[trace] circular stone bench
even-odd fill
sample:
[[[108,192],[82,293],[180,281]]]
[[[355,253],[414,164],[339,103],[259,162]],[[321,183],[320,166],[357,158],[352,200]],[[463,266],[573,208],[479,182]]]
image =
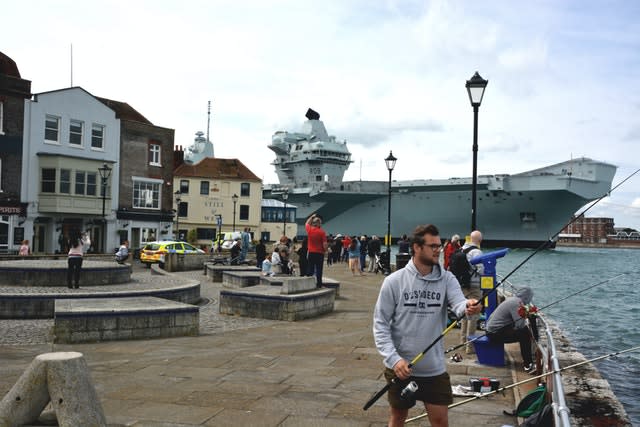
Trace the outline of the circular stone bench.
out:
[[[210,277],[212,282],[217,282],[219,283],[223,281],[223,276],[224,272],[228,272],[232,271],[239,272],[260,272],[261,270],[255,266],[241,265],[222,265],[209,263],[205,263],[205,274]]]
[[[6,285],[15,286],[38,287],[42,286],[61,287],[67,287],[67,277],[68,265],[66,260],[45,260],[25,259],[23,260],[0,261],[0,286]],[[84,259],[80,273],[79,280],[80,286],[97,286],[126,283],[130,281],[132,270],[130,265],[107,261],[94,261]]]
[[[7,286],[0,289],[0,318],[9,319],[21,319],[54,318],[54,305],[56,300],[72,299],[105,298],[109,299],[148,296],[157,297],[189,304],[197,304],[201,298],[199,281],[185,279],[152,266],[152,274],[135,274],[137,280],[124,284],[100,287],[96,286],[71,290],[66,288],[62,289],[47,287],[33,287]]]

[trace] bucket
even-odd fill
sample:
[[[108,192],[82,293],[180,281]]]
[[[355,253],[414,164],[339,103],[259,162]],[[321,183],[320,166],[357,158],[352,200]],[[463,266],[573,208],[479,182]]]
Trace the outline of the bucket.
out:
[[[476,340],[477,336],[468,336],[468,340],[474,340],[473,343],[474,347],[479,363],[481,364],[493,366],[505,366],[505,361],[504,344],[500,343],[498,344],[490,342],[487,336],[482,336]]]

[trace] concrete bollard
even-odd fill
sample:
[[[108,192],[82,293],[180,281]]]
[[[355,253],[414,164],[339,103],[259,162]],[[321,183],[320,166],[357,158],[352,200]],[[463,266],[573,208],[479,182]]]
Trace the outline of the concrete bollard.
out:
[[[0,427],[11,427],[34,423],[46,406],[50,399],[46,379],[46,367],[44,363],[34,360],[23,373],[11,389],[0,402]]]
[[[92,426],[106,426],[106,422],[101,405],[96,392],[91,382],[88,367],[82,354],[77,352],[55,352],[38,355],[0,403],[0,427],[11,427],[32,423],[37,420],[43,409],[50,400],[55,411],[59,427]]]

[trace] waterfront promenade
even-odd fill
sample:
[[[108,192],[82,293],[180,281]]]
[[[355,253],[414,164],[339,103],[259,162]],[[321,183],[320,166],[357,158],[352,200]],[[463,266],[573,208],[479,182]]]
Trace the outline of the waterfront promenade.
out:
[[[197,337],[68,345],[52,345],[50,331],[53,320],[0,320],[0,392],[3,397],[37,354],[53,351],[77,351],[84,354],[110,426],[162,427],[175,426],[386,426],[388,410],[385,396],[366,412],[361,409],[364,403],[385,384],[381,378],[382,362],[374,346],[372,334],[372,311],[383,276],[370,274],[363,277],[352,277],[345,264],[325,268],[325,275],[341,281],[340,296],[336,300],[335,311],[318,318],[296,322],[287,322],[219,315],[217,301],[220,284],[212,282],[199,271],[178,273],[202,280],[202,294],[206,300],[201,307],[201,335]],[[450,426],[516,425],[515,418],[503,415],[502,410],[513,410],[516,400],[512,390],[450,409]],[[468,385],[468,378],[486,376],[498,379],[503,386],[526,377],[520,371],[520,364],[498,368],[477,364],[474,356],[463,355],[464,361],[447,363],[453,384]],[[458,342],[459,330],[455,328],[445,339],[446,348]],[[411,417],[423,412],[417,406],[410,412]],[[429,425],[425,418],[410,425]],[[134,271],[147,271],[135,266]]]

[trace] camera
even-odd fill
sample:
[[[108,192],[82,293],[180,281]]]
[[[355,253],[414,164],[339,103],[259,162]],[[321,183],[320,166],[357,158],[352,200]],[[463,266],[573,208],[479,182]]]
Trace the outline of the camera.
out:
[[[418,389],[418,386],[415,381],[411,381],[401,390],[400,395],[401,398],[406,400],[410,400],[414,399],[415,394]]]

